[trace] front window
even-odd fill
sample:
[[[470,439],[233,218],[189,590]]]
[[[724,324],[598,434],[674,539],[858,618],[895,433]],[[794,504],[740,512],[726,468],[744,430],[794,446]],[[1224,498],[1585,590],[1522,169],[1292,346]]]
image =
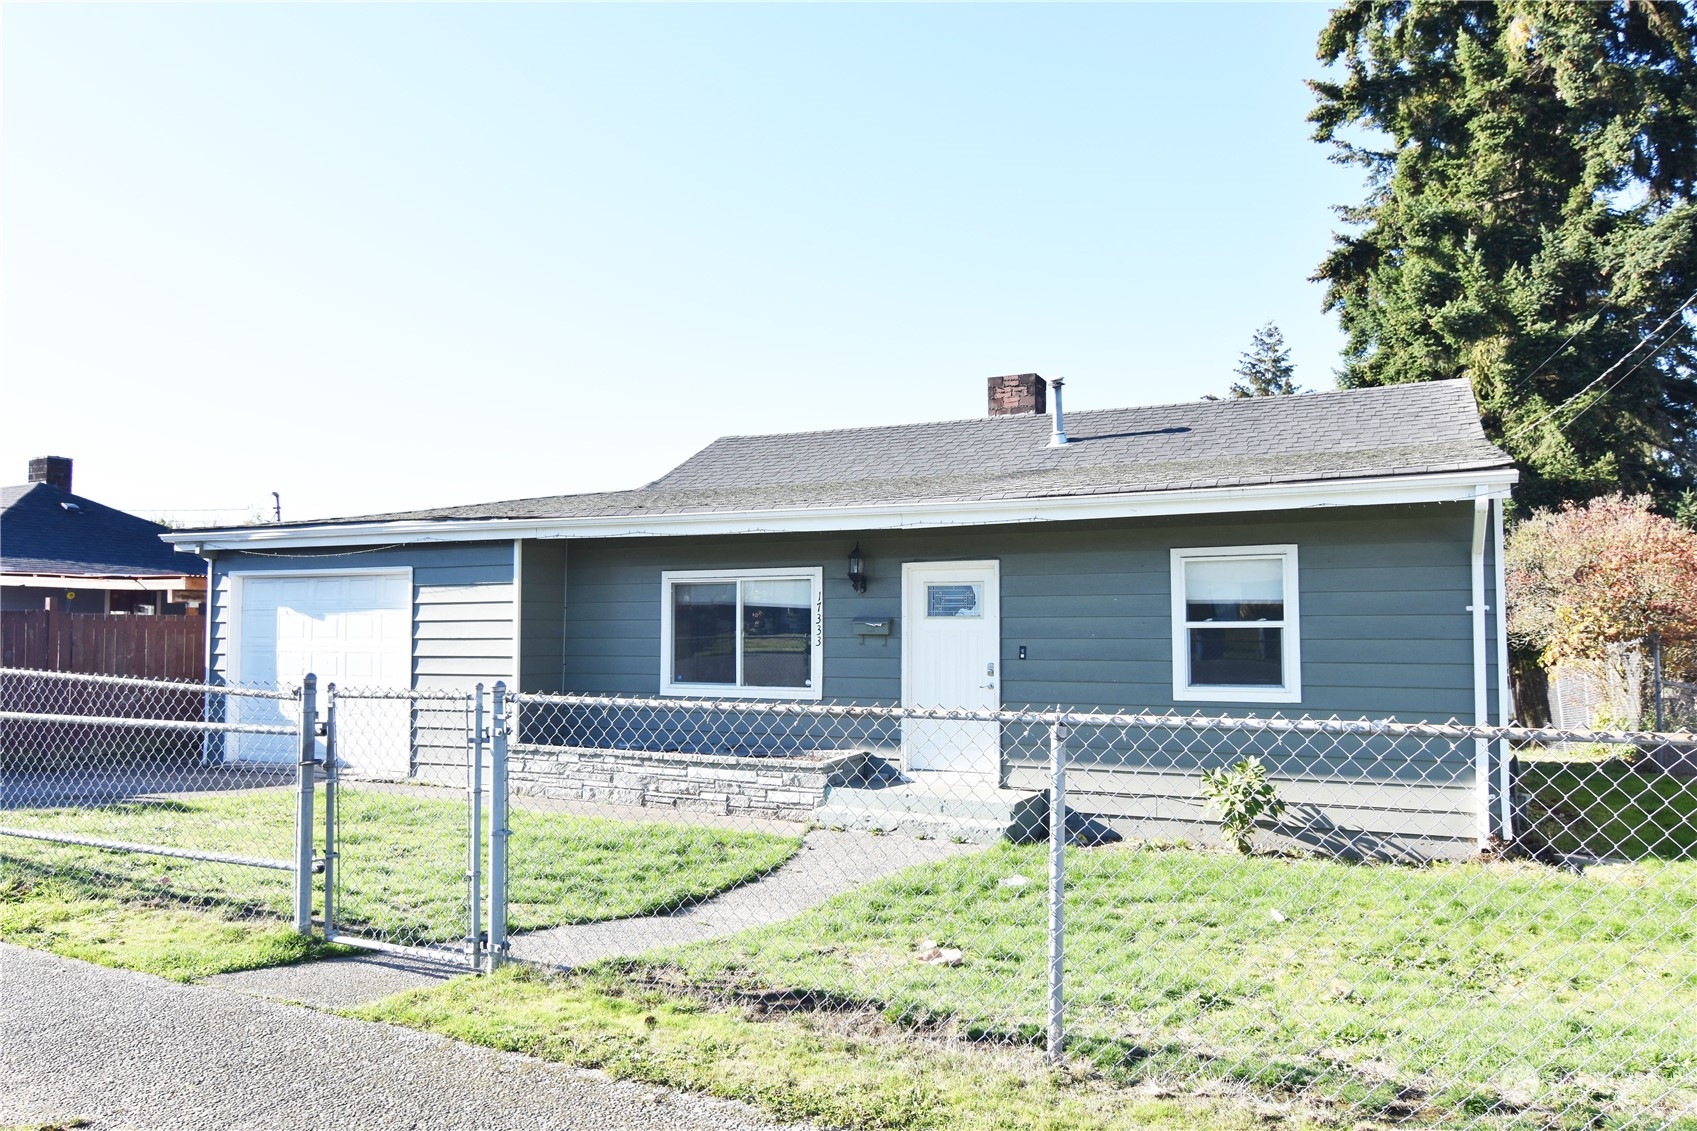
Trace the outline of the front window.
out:
[[[822,570],[760,570],[667,572],[663,574],[663,694],[755,697],[769,694],[819,699],[823,633],[822,608]]]
[[[1295,545],[1172,550],[1174,698],[1179,701],[1294,702],[1301,701]]]

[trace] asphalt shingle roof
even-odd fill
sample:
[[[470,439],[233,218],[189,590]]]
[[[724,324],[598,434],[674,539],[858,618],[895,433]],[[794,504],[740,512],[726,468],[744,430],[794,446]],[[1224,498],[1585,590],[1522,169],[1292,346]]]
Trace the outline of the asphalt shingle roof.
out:
[[[204,573],[205,563],[194,555],[176,552],[159,539],[166,527],[44,483],[0,488],[0,571],[10,574],[41,574],[98,577],[127,577],[194,576]]]
[[[1468,381],[1456,380],[1359,390],[1066,413],[1067,446],[1050,448],[1052,417],[1036,414],[841,430],[720,438],[653,483],[635,490],[545,497],[372,515],[332,522],[586,518],[980,501],[1188,490],[1506,468],[1511,459],[1485,439]]]

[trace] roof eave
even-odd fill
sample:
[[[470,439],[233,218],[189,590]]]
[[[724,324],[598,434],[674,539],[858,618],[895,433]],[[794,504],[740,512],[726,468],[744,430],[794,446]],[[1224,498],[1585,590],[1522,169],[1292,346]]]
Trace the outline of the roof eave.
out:
[[[425,520],[171,532],[161,536],[179,549],[199,554],[215,550],[278,549],[523,539],[570,539],[907,529],[1335,507],[1443,502],[1506,495],[1519,476],[1510,466],[1448,472],[1179,490],[841,507],[805,507],[747,511],[709,511],[631,516]]]
[[[34,586],[57,587],[69,583],[91,589],[133,589],[153,590],[194,588],[196,584],[204,585],[206,576],[202,573],[146,574],[99,574],[93,573],[0,571],[0,584],[8,586]]]

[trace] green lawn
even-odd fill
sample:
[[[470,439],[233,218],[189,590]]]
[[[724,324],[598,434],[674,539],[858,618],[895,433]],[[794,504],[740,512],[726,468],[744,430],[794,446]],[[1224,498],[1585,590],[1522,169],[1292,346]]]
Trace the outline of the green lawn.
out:
[[[1642,772],[1619,758],[1547,760],[1536,758],[1522,763],[1521,780],[1527,792],[1528,833],[1555,851],[1607,858],[1697,860],[1697,781],[1654,771]]]
[[[1630,1125],[1633,1111],[1659,1127],[1668,1103],[1681,1104],[1697,1128],[1697,865],[1656,862],[1570,873],[1530,864],[1456,864],[1416,868],[1121,846],[1071,852],[1067,979],[1072,1049],[1118,1083],[1214,1080],[1333,1098],[1367,1114],[1415,1109],[1440,1120],[1462,1111],[1524,1112],[1525,1126]],[[996,1039],[1035,1039],[1045,1014],[1045,848],[1004,846],[983,855],[957,858],[858,889],[790,922],[713,943],[658,952],[627,969],[675,989],[719,999],[755,1000],[774,991],[801,991],[838,1009],[866,1007],[899,1024]],[[965,951],[959,967],[921,965],[911,958],[921,938]]]
[[[784,863],[799,849],[799,837],[656,822],[634,823],[514,809],[511,923],[518,930],[659,913],[750,881]],[[466,807],[463,799],[344,787],[339,797],[338,926],[404,943],[444,942],[464,937],[467,896]],[[277,789],[82,808],[8,810],[3,821],[16,827],[278,860],[290,859],[294,833],[292,789]],[[0,838],[0,864],[30,879],[74,883],[89,894],[214,906],[233,916],[286,917],[291,905],[292,873]],[[317,827],[322,831],[323,794],[319,791]]]
[[[0,858],[0,940],[104,965],[140,971],[184,982],[216,974],[281,965],[355,952],[349,948],[303,936],[274,918],[239,919],[217,909],[186,906],[174,900],[146,897],[142,892],[120,886],[93,887],[74,878],[51,876]]]
[[[486,1046],[602,1070],[614,1077],[702,1092],[755,1104],[781,1119],[809,1120],[828,1127],[937,1131],[1245,1131],[1267,1127],[1304,1131],[1325,1123],[1301,1103],[1267,1103],[1241,1090],[1205,1095],[1123,1087],[1087,1069],[1049,1068],[1036,1050],[917,1041],[889,1027],[820,1023],[814,1018],[751,1021],[734,1009],[711,1008],[689,996],[633,986],[608,969],[563,975],[513,965],[488,978],[466,978],[345,1012],[352,1016],[428,1030]]]

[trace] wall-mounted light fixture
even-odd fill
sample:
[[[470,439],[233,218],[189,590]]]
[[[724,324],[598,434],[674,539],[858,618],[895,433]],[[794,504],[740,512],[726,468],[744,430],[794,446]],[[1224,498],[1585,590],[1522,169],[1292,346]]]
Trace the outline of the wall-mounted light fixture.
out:
[[[865,572],[865,558],[857,543],[848,558],[848,579],[856,594],[864,594],[867,587],[867,578]]]

